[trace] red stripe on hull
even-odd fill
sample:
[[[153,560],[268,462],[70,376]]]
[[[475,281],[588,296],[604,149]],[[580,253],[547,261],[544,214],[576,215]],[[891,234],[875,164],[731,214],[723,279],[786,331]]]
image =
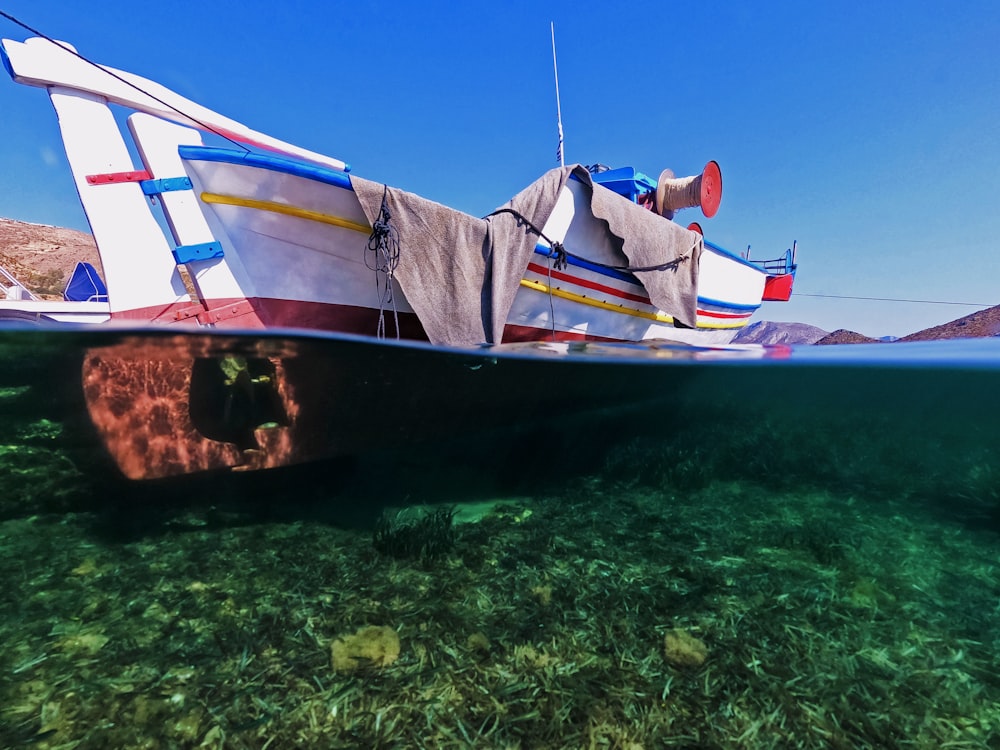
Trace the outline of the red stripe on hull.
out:
[[[545,267],[534,263],[529,263],[527,269],[546,277],[550,275],[555,279],[594,290],[623,299],[644,304],[651,305],[650,297],[630,293],[595,282],[554,270],[551,271]]]
[[[552,270],[551,278],[598,291],[614,297],[652,306],[651,300],[645,296],[630,293],[605,285],[558,271]],[[754,312],[742,313],[725,313],[705,310],[698,308],[697,315],[706,317],[720,319],[749,319]],[[549,269],[536,263],[529,263],[528,270],[546,277],[550,274]]]
[[[503,343],[542,341],[576,341],[615,342],[622,341],[622,339],[598,336],[557,330],[553,333],[552,329],[545,329],[507,323],[504,329]]]
[[[204,307],[192,301],[180,302],[111,312],[110,317],[115,320],[126,321],[135,321],[162,324],[187,324],[193,326],[198,326],[200,322],[197,318],[197,313],[209,311]],[[208,309],[217,309],[229,305],[238,304],[246,301],[240,298],[210,300]],[[251,319],[245,322],[241,321],[241,325],[227,327],[258,328],[263,328],[264,324],[258,320],[253,324],[253,316],[244,316]]]
[[[373,336],[377,333],[378,313],[375,309],[342,305],[272,299],[261,299],[253,301],[262,311],[271,326],[325,330]],[[554,338],[551,329],[508,324],[504,328],[502,343],[556,340],[561,341],[619,341],[620,339],[569,332],[557,331]],[[425,341],[427,337],[415,313],[399,313],[400,338]],[[386,312],[387,337],[396,337],[392,312]]]
[[[267,298],[260,298],[253,301],[268,325],[272,327],[305,328],[374,336],[378,334],[379,313],[377,309],[356,306]],[[427,336],[415,313],[398,313],[399,337],[406,339],[426,341]],[[390,309],[384,312],[385,336],[396,338],[395,316]]]
[[[697,312],[698,315],[708,317],[723,319],[749,319],[753,314],[754,312],[734,314],[703,310],[699,308]]]
[[[267,328],[303,329],[346,333],[374,337],[378,332],[379,310],[357,306],[268,298],[257,298],[252,300],[220,299],[208,301],[208,313],[212,313],[249,302],[252,312],[214,321],[213,326],[216,330],[257,330]],[[114,319],[199,328],[208,317],[204,307],[188,302],[112,313]],[[539,341],[581,341],[608,342],[623,341],[620,338],[557,330],[508,323],[504,328],[503,343]],[[399,313],[399,338],[426,342],[427,336],[415,313]],[[396,338],[395,316],[388,310],[385,314],[386,338]],[[750,317],[698,311],[703,314],[729,318]],[[202,311],[202,315],[195,315],[192,311]]]
[[[267,298],[249,299],[252,312],[212,321],[215,329],[236,330],[252,330],[268,328],[297,328],[332,331],[362,335],[377,335],[379,310],[364,307],[317,302]],[[116,320],[199,327],[209,321],[209,314],[233,308],[248,301],[240,299],[213,299],[207,301],[207,307],[188,301],[166,305],[112,312],[111,317]],[[427,337],[415,313],[398,313],[400,338],[426,341]],[[395,318],[391,310],[385,313],[386,337],[396,337]]]

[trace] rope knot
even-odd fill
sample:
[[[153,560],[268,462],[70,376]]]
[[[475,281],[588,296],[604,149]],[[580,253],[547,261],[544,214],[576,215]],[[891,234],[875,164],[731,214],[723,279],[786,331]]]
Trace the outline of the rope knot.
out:
[[[555,270],[565,270],[568,266],[568,255],[562,243],[557,241],[552,243],[552,256],[554,260],[553,266]]]
[[[400,252],[400,243],[397,228],[391,224],[391,213],[388,206],[387,195],[387,186],[384,186],[382,201],[378,217],[372,223],[372,232],[369,238],[365,260],[366,266],[375,273],[379,299],[379,315],[376,334],[378,338],[384,338],[386,330],[385,317],[387,307],[392,310],[395,326],[396,338],[400,338],[399,320],[392,287],[392,279],[399,262]]]

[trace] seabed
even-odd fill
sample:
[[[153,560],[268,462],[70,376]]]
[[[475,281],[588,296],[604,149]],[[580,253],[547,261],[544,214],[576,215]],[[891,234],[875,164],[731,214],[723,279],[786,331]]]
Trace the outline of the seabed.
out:
[[[654,424],[638,435],[631,416],[580,456],[570,432],[561,459],[554,436],[518,439],[511,455],[454,447],[231,477],[128,484],[86,460],[55,408],[39,418],[39,387],[7,387],[0,395],[10,445],[0,449],[0,597],[0,746],[47,748],[766,748],[994,748],[1000,746],[1000,471],[995,451],[997,400],[992,373],[886,378],[882,394],[863,373],[877,407],[842,408],[857,387],[842,372],[808,382],[811,413],[795,397],[788,413],[704,411],[688,430]],[[901,409],[918,398],[939,411]],[[678,401],[670,411],[684,422],[685,406]]]
[[[370,532],[305,519],[269,520],[198,505],[127,530],[132,540],[120,541],[101,514],[75,513],[7,519],[0,527],[0,562],[4,577],[0,659],[3,745],[54,748],[127,747],[535,747],[602,748],[707,747],[992,747],[1000,734],[1000,678],[997,673],[997,537],[903,502],[820,491],[785,493],[743,482],[706,480],[703,486],[657,490],[593,476],[554,494],[506,502],[477,520],[456,525],[450,550],[400,559],[376,550]],[[398,635],[397,654],[377,644],[338,664],[332,646],[373,625]]]

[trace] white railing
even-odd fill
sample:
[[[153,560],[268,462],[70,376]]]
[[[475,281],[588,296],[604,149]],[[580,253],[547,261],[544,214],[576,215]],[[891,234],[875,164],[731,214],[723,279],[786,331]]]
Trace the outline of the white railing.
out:
[[[5,296],[9,299],[26,299],[37,300],[38,298],[32,293],[4,267],[0,264],[0,276],[9,283]],[[17,292],[13,289],[19,289],[24,292]]]

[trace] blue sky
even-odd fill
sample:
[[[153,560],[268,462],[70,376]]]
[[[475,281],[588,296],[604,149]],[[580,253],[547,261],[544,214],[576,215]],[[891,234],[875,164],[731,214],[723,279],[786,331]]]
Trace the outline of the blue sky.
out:
[[[725,193],[719,215],[704,221],[693,208],[680,213],[678,221],[700,220],[710,240],[756,258],[777,256],[798,239],[800,270],[792,303],[767,303],[755,319],[796,321],[876,335],[901,335],[968,314],[976,307],[842,299],[816,296],[874,297],[1000,304],[1000,52],[1000,3],[746,3],[470,2],[466,3],[177,1],[165,3],[0,0],[0,8],[51,36],[69,41],[89,58],[151,78],[198,102],[271,135],[347,160],[358,175],[380,180],[478,215],[487,213],[555,164],[556,128],[549,22],[555,21],[567,161],[636,167],[654,177],[664,168],[693,175],[711,158],[722,164]],[[43,92],[4,79],[0,81],[0,216],[86,229],[71,182],[51,108]],[[1,36],[22,40],[29,34],[0,18]]]

